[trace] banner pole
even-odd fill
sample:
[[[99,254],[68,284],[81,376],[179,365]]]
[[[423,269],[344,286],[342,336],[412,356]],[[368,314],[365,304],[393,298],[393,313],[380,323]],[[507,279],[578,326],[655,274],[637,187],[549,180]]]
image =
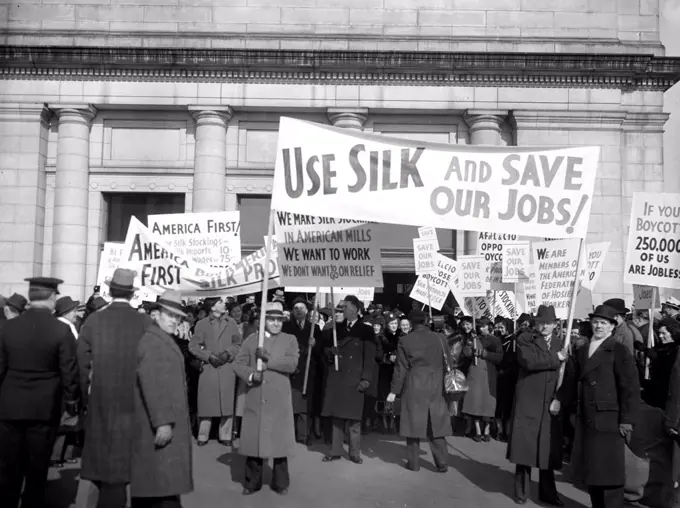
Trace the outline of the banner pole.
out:
[[[265,325],[267,297],[269,286],[269,267],[271,259],[272,249],[272,241],[275,216],[275,210],[271,207],[270,212],[267,235],[264,268],[264,273],[262,289],[261,308],[261,313],[259,326],[258,343],[258,347],[262,348],[264,343]],[[263,368],[263,363],[261,359],[257,359],[257,370],[261,372]]]
[[[330,287],[330,292],[331,306],[333,310],[332,323],[333,345],[334,348],[337,348],[337,324],[335,318],[335,309],[334,292],[333,287]],[[335,370],[339,372],[339,363],[337,355],[334,355],[334,362]]]
[[[580,283],[580,276],[582,256],[584,241],[583,239],[579,239],[579,245],[574,286],[570,304],[567,322],[567,327],[565,341],[563,349],[565,351],[569,351],[571,346],[571,333]],[[566,360],[560,367],[558,381],[556,387],[556,392],[561,387],[564,377],[566,365]]]
[[[654,346],[654,333],[653,329],[654,319],[654,314],[657,295],[658,287],[653,287],[652,298],[650,306],[648,311],[649,321],[649,325],[647,341],[647,346],[650,351]],[[650,380],[650,359],[648,355],[645,359],[645,380]]]
[[[427,283],[428,299],[428,305],[430,322],[431,324],[433,319],[432,316],[431,298],[430,293],[430,281],[429,277],[426,276]]]
[[[308,352],[306,361],[304,378],[303,391],[303,395],[306,395],[312,352],[312,342],[314,338],[314,334],[315,328],[318,325],[310,321],[311,326],[310,331],[308,343]],[[318,286],[316,289],[315,303],[314,304],[313,310],[316,310],[318,317],[319,307],[320,288]]]
[[[515,339],[518,335],[518,323],[519,313],[517,307],[517,295],[518,283],[514,283],[514,292],[513,290],[514,298],[514,305],[513,328],[513,335],[515,335]],[[516,340],[513,340],[513,353],[516,352]]]

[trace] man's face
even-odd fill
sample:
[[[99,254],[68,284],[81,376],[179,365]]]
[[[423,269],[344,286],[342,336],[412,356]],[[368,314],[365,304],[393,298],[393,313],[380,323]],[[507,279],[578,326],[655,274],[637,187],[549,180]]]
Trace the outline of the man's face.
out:
[[[554,331],[556,326],[556,322],[536,322],[536,328],[543,337],[547,337],[552,335]]]
[[[307,306],[303,302],[299,302],[294,305],[293,310],[293,315],[296,321],[301,322],[305,320],[308,312]]]
[[[64,315],[64,318],[70,322],[70,323],[75,324],[75,323],[77,319],[77,308],[75,308],[70,311]]]
[[[348,301],[346,301],[344,306],[344,310],[343,311],[345,319],[349,321],[353,321],[357,319],[358,311],[357,307],[352,303]]]
[[[489,325],[482,325],[478,326],[479,335],[488,335],[490,331],[489,329]]]
[[[157,322],[160,328],[165,332],[173,336],[181,320],[181,317],[173,313],[163,310],[158,312],[158,318]]]
[[[220,317],[226,312],[226,308],[225,303],[221,300],[219,300],[212,306],[211,311],[211,315],[215,317]]]
[[[248,296],[246,300],[246,303],[251,304],[255,304],[255,296],[251,295],[252,296]]]
[[[614,323],[608,320],[599,317],[595,317],[591,319],[591,327],[593,331],[593,337],[597,339],[602,339],[608,337],[613,331],[615,327]]]
[[[284,310],[283,313],[283,320],[285,321],[289,321],[291,317],[291,312],[288,310]]]
[[[398,330],[399,326],[399,321],[396,319],[394,319],[390,321],[387,326],[390,332],[394,334]]]
[[[157,323],[159,322],[160,311],[157,309],[153,309],[155,310],[151,310],[149,314],[152,320],[153,321]]]
[[[283,318],[279,317],[274,317],[270,316],[265,318],[265,325],[266,331],[273,335],[279,334],[281,331],[283,322]]]
[[[679,314],[680,314],[680,310],[675,309],[667,305],[662,305],[662,315],[673,318],[674,317]]]

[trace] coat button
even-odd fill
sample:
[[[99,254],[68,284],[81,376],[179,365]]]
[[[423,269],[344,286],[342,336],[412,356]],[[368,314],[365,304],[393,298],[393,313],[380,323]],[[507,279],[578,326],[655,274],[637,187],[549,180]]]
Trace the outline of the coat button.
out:
[[[591,386],[595,386],[596,384],[595,380],[594,382],[593,380],[590,384]]]

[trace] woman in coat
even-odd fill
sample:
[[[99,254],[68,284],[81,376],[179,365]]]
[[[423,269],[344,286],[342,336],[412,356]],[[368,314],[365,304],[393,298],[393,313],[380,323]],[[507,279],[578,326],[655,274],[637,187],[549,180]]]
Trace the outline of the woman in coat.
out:
[[[382,357],[378,372],[378,400],[385,400],[391,390],[391,385],[395,366],[397,359],[397,349],[400,338],[402,334],[399,328],[399,319],[393,312],[385,312],[384,317],[385,324],[381,338],[381,347]],[[395,415],[386,413],[382,415],[382,432],[392,432],[395,428]]]
[[[209,315],[197,323],[189,348],[190,352],[205,363],[204,368],[199,377],[197,407],[198,405],[199,429],[197,443],[201,447],[208,442],[213,418],[220,418],[219,431],[219,442],[226,446],[231,446],[235,400],[236,382],[232,364],[240,347],[242,340],[238,326],[234,320],[227,315],[224,302],[220,298],[206,299]]]
[[[575,479],[582,481],[588,488],[593,508],[620,507],[624,505],[625,459],[625,445],[630,442],[639,409],[640,397],[639,382],[634,358],[626,346],[618,341],[615,332],[617,324],[616,311],[602,304],[590,316],[593,335],[588,345],[581,348],[571,359],[568,372],[559,396],[560,406],[569,405],[572,400],[577,400],[576,431],[571,463]],[[561,408],[555,407],[555,413]]]
[[[298,368],[299,350],[297,339],[292,335],[281,333],[283,322],[283,310],[281,304],[276,302],[267,303],[265,322],[266,332],[262,349],[258,347],[258,335],[254,334],[247,338],[239,352],[234,363],[236,375],[246,384],[246,398],[238,453],[247,457],[243,495],[251,495],[262,488],[264,459],[273,459],[272,490],[280,494],[286,494],[290,483],[287,458],[295,445],[295,435],[290,376]],[[257,359],[262,359],[263,371],[257,371]]]
[[[162,295],[157,303],[160,308],[158,319],[147,331],[140,341],[137,352],[137,381],[134,386],[134,402],[135,408],[131,490],[132,508],[181,508],[180,495],[193,491],[191,429],[185,379],[185,359],[172,335],[184,314],[180,294],[169,290]]]
[[[408,450],[407,470],[418,471],[420,467],[420,439],[428,439],[437,471],[441,473],[446,472],[448,467],[448,450],[445,437],[453,434],[444,389],[444,376],[446,364],[451,365],[451,359],[444,337],[431,331],[426,327],[427,315],[418,309],[410,313],[409,317],[414,326],[414,331],[400,340],[398,347],[397,358],[391,391],[387,398],[387,402],[394,402],[396,395],[401,395],[402,403],[400,435],[406,438]]]
[[[503,350],[501,340],[492,334],[493,324],[488,318],[481,318],[477,323],[479,336],[475,339],[473,347],[467,346],[463,348],[463,356],[467,358],[473,358],[467,377],[469,390],[466,394],[463,403],[462,412],[474,422],[475,431],[474,440],[478,442],[490,442],[490,422],[494,418],[496,409],[496,379],[497,373],[496,368],[501,362],[503,358]],[[484,426],[482,433],[482,422]]]

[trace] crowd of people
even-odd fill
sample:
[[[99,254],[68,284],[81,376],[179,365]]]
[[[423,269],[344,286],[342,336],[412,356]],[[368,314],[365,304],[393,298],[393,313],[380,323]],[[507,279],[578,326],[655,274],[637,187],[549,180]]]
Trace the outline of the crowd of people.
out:
[[[191,446],[203,446],[212,439],[246,457],[243,495],[251,495],[262,489],[264,460],[273,459],[272,490],[284,495],[291,485],[287,459],[296,441],[306,445],[317,439],[327,446],[322,462],[346,459],[362,465],[361,436],[370,432],[397,433],[406,440],[405,467],[416,472],[420,467],[420,440],[428,439],[437,471],[445,474],[449,466],[446,437],[458,432],[482,444],[495,439],[507,443],[507,459],[516,466],[514,498],[519,505],[528,501],[531,468],[539,468],[539,500],[546,505],[562,506],[553,475],[568,460],[576,478],[588,487],[593,508],[620,507],[624,500],[624,455],[643,404],[663,412],[666,435],[677,443],[680,424],[680,301],[669,299],[658,314],[626,309],[623,299],[611,299],[594,309],[588,320],[573,322],[570,340],[552,305],[541,305],[535,315],[522,314],[516,322],[501,317],[473,319],[450,307],[433,319],[416,304],[406,312],[372,303],[366,307],[351,294],[331,309],[300,296],[292,300],[279,289],[261,310],[252,295],[239,302],[234,298],[208,298],[190,305],[172,290],[134,310],[130,303],[135,293],[134,272],[118,268],[109,283],[110,302],[96,293],[83,305],[67,296],[59,298],[57,278],[29,278],[28,300],[17,293],[1,301],[4,319],[0,321],[0,507],[43,507],[48,468],[79,454],[82,458],[76,507],[96,507],[101,491],[139,507],[181,507],[180,496],[193,490]],[[455,373],[459,382],[453,389],[446,380]],[[264,334],[259,331],[263,311]]]

